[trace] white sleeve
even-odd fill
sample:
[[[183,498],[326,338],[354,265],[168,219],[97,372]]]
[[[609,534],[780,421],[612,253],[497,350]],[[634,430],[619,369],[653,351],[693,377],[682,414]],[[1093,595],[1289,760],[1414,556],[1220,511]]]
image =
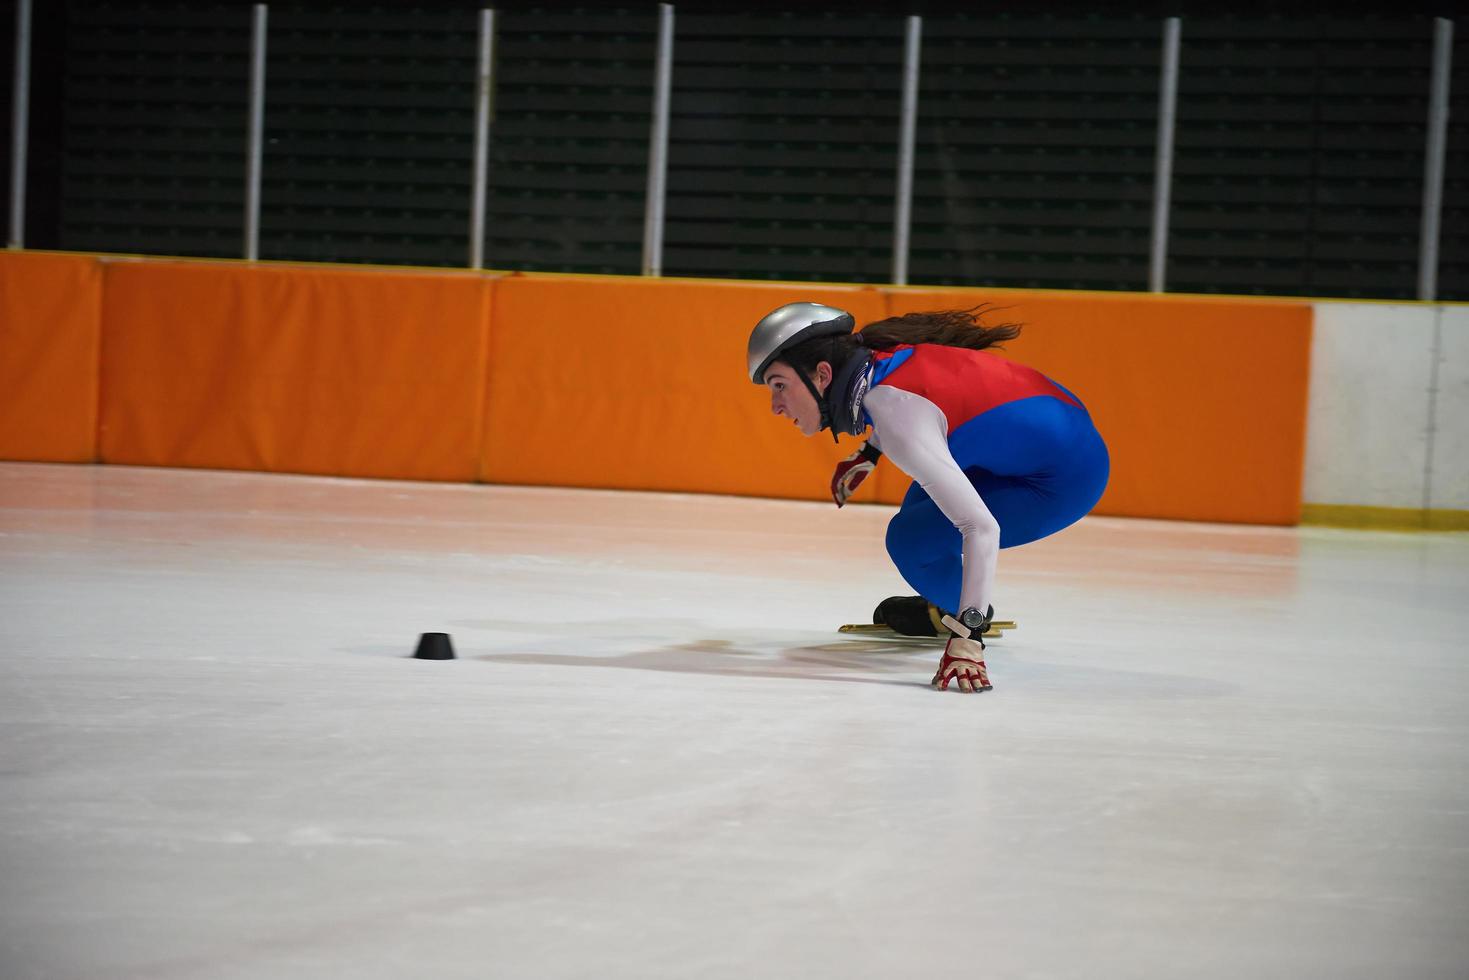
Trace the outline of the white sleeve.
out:
[[[971,606],[983,611],[991,604],[1000,536],[999,525],[950,452],[947,441],[948,421],[940,408],[926,398],[902,389],[877,387],[867,393],[862,405],[873,422],[874,440],[891,461],[916,481],[963,536],[963,581],[958,612]]]

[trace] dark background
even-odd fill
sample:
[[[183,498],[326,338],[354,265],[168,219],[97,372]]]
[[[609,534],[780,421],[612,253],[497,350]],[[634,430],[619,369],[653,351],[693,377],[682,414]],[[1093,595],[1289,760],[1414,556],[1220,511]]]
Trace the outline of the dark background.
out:
[[[1384,3],[1334,15],[1280,6],[1233,14],[1197,1],[1119,12],[1045,7],[1018,13],[990,4],[769,5],[677,4],[664,266],[665,275],[873,282],[888,280],[905,13],[925,16],[909,281],[915,283],[1144,290],[1147,282],[1162,16],[1183,17],[1168,286],[1170,291],[1397,298],[1415,297],[1433,11]],[[27,240],[30,248],[227,257],[242,255],[250,4],[223,0],[35,0]],[[478,3],[271,3],[260,257],[273,259],[453,266],[467,263]],[[637,274],[640,264],[658,6],[499,3],[486,265],[493,268]],[[1469,55],[1461,23],[1456,31],[1439,277],[1441,299],[1469,299]],[[0,4],[5,126],[8,138],[14,0]]]

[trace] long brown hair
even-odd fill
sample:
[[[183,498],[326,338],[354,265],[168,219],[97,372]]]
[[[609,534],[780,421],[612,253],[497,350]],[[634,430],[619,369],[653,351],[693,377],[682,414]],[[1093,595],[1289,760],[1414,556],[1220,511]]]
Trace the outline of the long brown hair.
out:
[[[968,309],[911,313],[878,321],[863,327],[856,335],[863,346],[873,350],[889,350],[900,345],[934,344],[980,350],[1014,339],[1019,336],[1023,324],[1008,322],[987,326],[981,320],[998,309],[992,305],[982,304]]]
[[[809,377],[813,376],[818,364],[825,360],[835,369],[846,362],[848,356],[859,347],[877,351],[890,350],[900,345],[934,344],[979,350],[998,345],[1019,336],[1023,324],[1009,322],[988,326],[982,323],[983,317],[1000,309],[988,304],[983,304],[968,309],[911,313],[874,322],[851,334],[815,338],[795,345],[782,352],[778,359]]]

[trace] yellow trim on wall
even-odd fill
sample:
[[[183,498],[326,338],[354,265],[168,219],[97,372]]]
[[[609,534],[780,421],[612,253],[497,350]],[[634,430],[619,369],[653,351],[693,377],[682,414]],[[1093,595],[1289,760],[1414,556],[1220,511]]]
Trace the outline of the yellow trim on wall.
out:
[[[1399,531],[1469,531],[1469,510],[1405,508],[1305,503],[1302,507],[1301,525]]]

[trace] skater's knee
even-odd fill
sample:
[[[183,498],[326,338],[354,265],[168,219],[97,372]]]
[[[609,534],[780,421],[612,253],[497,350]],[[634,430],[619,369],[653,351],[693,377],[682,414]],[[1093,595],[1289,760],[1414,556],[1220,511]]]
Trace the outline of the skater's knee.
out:
[[[899,553],[902,539],[901,519],[902,515],[900,511],[888,522],[885,538],[885,546],[890,556],[896,561]]]
[[[919,556],[924,550],[923,544],[925,535],[912,519],[901,510],[888,523],[885,540],[886,549],[890,557],[899,568],[916,563],[921,563]]]
[[[900,511],[888,524],[885,543],[887,551],[895,566],[907,576],[959,557],[962,552],[962,540],[957,530],[946,522],[940,527],[934,526],[933,522],[913,519]]]
[[[896,518],[889,523],[886,539],[886,549],[893,564],[905,578],[910,578],[919,571],[924,563],[919,552],[917,536],[904,532],[903,523]]]

